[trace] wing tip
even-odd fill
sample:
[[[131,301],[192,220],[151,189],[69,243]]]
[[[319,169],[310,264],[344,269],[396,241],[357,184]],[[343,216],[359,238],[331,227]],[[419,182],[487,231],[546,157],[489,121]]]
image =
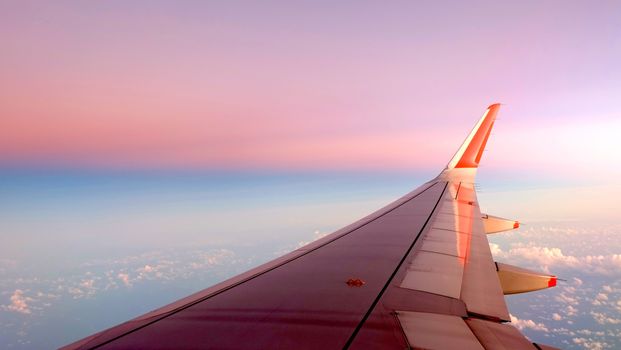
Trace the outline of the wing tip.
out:
[[[503,104],[496,102],[498,103],[494,103],[490,105],[489,105],[487,109],[498,108]]]
[[[458,168],[477,168],[495,120],[498,111],[502,103],[494,103],[489,105],[484,114],[478,122],[447,166],[447,169]]]

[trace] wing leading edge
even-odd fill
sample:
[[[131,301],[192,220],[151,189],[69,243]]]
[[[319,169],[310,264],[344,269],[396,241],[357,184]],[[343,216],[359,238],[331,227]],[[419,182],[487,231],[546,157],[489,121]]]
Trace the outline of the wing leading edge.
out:
[[[305,349],[332,348],[519,349],[551,348],[531,343],[509,323],[510,317],[504,299],[506,285],[519,292],[540,289],[545,278],[555,278],[502,264],[502,274],[491,254],[474,186],[476,172],[500,105],[495,103],[488,108],[449,163],[439,176],[387,206],[332,234],[266,264],[154,311],[71,344],[62,349],[193,348],[301,348]]]

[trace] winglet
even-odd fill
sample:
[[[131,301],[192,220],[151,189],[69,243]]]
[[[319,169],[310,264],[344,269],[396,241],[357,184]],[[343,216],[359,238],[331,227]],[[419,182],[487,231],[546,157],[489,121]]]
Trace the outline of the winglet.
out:
[[[459,149],[448,164],[446,169],[463,168],[478,168],[479,163],[486,144],[501,104],[497,103],[489,106],[485,113],[472,130]]]

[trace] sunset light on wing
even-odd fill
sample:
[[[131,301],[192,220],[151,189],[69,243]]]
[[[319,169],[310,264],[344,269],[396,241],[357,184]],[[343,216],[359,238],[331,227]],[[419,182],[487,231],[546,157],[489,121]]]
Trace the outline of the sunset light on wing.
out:
[[[343,243],[336,257],[353,256],[357,248],[364,252],[363,262],[318,259],[329,272],[352,267],[328,279],[348,294],[337,302],[347,315],[360,295],[383,307],[371,291],[390,291],[387,305],[427,293],[455,313],[465,299],[473,308],[452,323],[459,331],[473,314],[509,323],[532,340],[567,349],[621,349],[621,226],[619,220],[621,125],[621,6],[614,2],[494,2],[262,1],[57,1],[25,0],[0,3],[0,348],[29,349],[56,348],[155,309],[292,252],[299,252],[376,211],[405,193],[436,216],[424,217],[406,205],[359,234],[362,240]],[[303,296],[320,278],[317,266],[304,265],[286,281]],[[426,327],[443,317],[426,319],[425,312],[374,315],[371,308],[360,313],[365,320],[388,315],[395,321]],[[428,226],[420,261],[410,260],[412,234],[421,236],[417,225]],[[490,275],[504,275],[503,298],[485,297]],[[401,267],[382,276],[379,267],[394,263]],[[274,297],[272,306],[284,308],[291,299]],[[429,198],[408,192],[422,184]],[[324,302],[330,289],[316,286]],[[543,289],[528,296],[512,292]],[[389,250],[391,259],[377,257]],[[387,283],[397,276],[404,282]]]

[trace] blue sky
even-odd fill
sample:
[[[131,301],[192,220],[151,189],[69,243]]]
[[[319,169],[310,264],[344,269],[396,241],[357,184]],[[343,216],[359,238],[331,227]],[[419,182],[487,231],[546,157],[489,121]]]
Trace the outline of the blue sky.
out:
[[[350,223],[391,201],[427,179],[429,174],[359,174],[329,173],[319,174],[181,173],[177,174],[117,173],[58,173],[53,176],[22,172],[2,176],[0,219],[6,244],[0,246],[0,330],[5,348],[30,349],[58,346],[133,317],[213,284],[287,252]],[[512,187],[510,178],[496,177],[494,181],[480,183],[480,202],[488,212],[518,219],[524,224],[519,231],[491,236],[492,250],[497,260],[555,274],[567,280],[554,289],[507,298],[515,324],[534,340],[571,349],[618,348],[618,333],[621,316],[621,246],[618,239],[621,229],[613,215],[601,220],[573,215],[574,205],[557,207],[546,202],[560,199],[563,193],[597,196],[602,194],[585,185],[533,183],[526,180]],[[539,202],[538,211],[528,211],[529,207]]]

